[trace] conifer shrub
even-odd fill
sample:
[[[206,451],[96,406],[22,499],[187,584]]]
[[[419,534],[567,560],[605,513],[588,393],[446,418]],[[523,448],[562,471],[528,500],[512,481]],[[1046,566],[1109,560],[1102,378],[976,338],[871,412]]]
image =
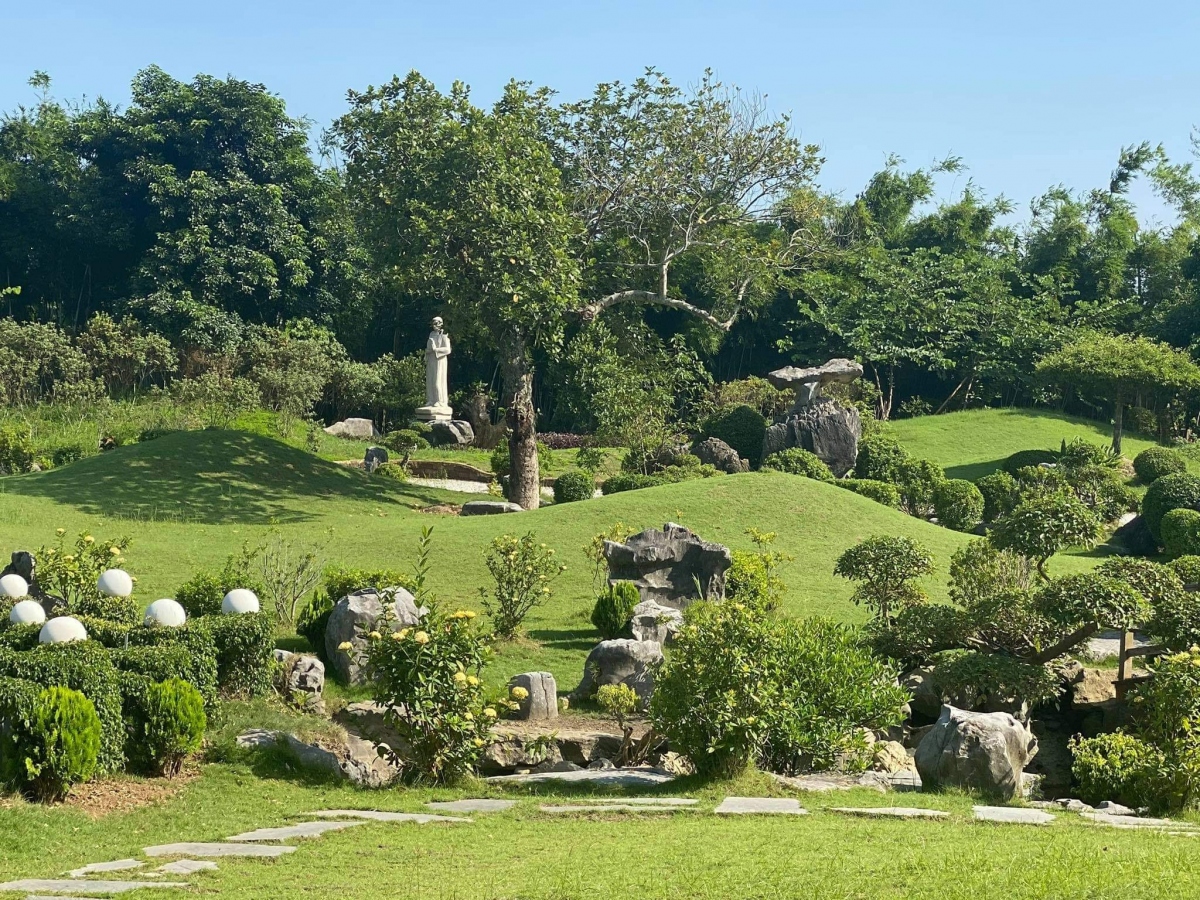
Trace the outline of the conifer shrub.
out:
[[[641,601],[639,590],[633,582],[621,581],[609,585],[598,594],[591,616],[592,623],[601,634],[605,640],[628,636],[630,620],[634,609]]]

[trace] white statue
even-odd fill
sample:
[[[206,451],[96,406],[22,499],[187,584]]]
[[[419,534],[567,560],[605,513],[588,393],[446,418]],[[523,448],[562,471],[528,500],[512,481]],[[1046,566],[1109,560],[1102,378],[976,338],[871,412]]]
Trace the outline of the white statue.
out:
[[[443,331],[443,319],[435,316],[432,322],[433,329],[428,337],[425,354],[426,362],[426,405],[417,409],[416,418],[426,421],[448,421],[452,419],[452,411],[448,401],[448,357],[452,351],[449,336]]]

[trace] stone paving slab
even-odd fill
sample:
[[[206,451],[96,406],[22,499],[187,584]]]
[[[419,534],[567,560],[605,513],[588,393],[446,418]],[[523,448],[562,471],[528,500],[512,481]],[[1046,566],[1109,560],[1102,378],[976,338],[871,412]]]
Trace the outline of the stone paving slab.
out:
[[[211,858],[216,857],[260,857],[273,858],[294,852],[297,848],[293,846],[281,845],[267,845],[247,843],[213,842],[180,842],[169,844],[159,845],[143,848],[143,854],[149,857],[192,856]]]
[[[801,807],[798,800],[791,798],[761,798],[727,797],[713,810],[717,814],[726,814],[749,815],[757,814],[780,815],[805,815],[809,812]]]
[[[63,895],[27,895],[24,900],[62,900]],[[101,900],[101,898],[87,897],[76,895],[68,895],[74,900]]]
[[[621,798],[587,798],[586,802],[590,804],[610,804],[648,806],[683,807],[691,807],[699,804],[699,800],[691,798],[666,797]]]
[[[287,826],[271,828],[262,828],[229,837],[227,841],[240,842],[281,841],[302,838],[316,838],[322,836],[325,832],[342,830],[367,824],[366,820],[358,821],[310,821]]]
[[[216,863],[209,860],[200,860],[182,859],[163,865],[155,871],[161,873],[179,875],[188,875],[203,871],[215,871],[218,867]]]
[[[1020,807],[1010,807],[980,806],[973,806],[974,817],[977,821],[1044,826],[1054,821],[1056,817],[1048,813],[1039,810]]]
[[[142,867],[144,863],[134,859],[122,859],[109,862],[92,863],[70,871],[68,875],[72,878],[79,878],[94,874],[121,871],[125,871]]]
[[[1188,823],[1175,821],[1170,819],[1107,814],[1102,812],[1082,812],[1082,817],[1097,824],[1118,828],[1140,830],[1150,829],[1171,828],[1189,831],[1194,827]]]
[[[557,814],[563,814],[597,812],[607,813],[616,811],[642,813],[660,813],[693,812],[698,811],[696,807],[691,806],[608,803],[608,804],[552,805],[543,805],[539,807],[542,812]]]
[[[419,824],[434,822],[467,823],[473,822],[470,818],[446,816],[422,813],[411,813],[389,812],[370,810],[325,810],[312,812],[305,815],[326,819],[350,818],[381,822],[413,822]]]
[[[180,888],[187,887],[188,883],[106,880],[60,879],[40,879],[30,878],[0,884],[0,892],[12,891],[17,892],[32,891],[50,894],[82,896],[87,892],[102,894],[115,894],[133,890],[149,888]]]
[[[468,813],[477,812],[481,813],[506,811],[516,805],[516,800],[478,798],[480,799],[466,799],[454,801],[426,802],[426,807],[440,811],[458,813]]]
[[[950,816],[947,811],[922,808],[900,807],[874,807],[864,808],[830,807],[830,811],[856,816],[877,817],[889,817],[905,819],[924,818],[941,819]]]
[[[557,781],[576,783],[588,783],[607,786],[630,787],[639,787],[665,784],[674,780],[675,776],[662,770],[648,767],[629,768],[605,770],[601,769],[583,769],[576,771],[560,772],[531,773],[523,775],[492,776],[486,780],[491,783],[532,784]]]

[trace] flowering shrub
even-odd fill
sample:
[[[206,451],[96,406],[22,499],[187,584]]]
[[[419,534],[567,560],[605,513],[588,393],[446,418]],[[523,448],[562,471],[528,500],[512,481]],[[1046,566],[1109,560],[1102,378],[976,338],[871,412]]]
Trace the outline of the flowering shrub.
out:
[[[138,605],[130,598],[107,597],[101,594],[97,586],[99,576],[107,569],[120,566],[124,563],[123,555],[130,543],[129,537],[105,540],[98,540],[86,532],[80,534],[72,546],[66,544],[65,528],[56,530],[58,541],[54,547],[41,547],[36,554],[38,562],[37,578],[40,586],[47,593],[61,597],[72,615],[93,616],[111,621],[133,623],[138,619]]]
[[[491,598],[485,587],[479,587],[484,608],[493,621],[493,628],[496,635],[505,639],[515,636],[529,611],[551,597],[551,584],[566,568],[554,559],[555,551],[543,543],[537,543],[534,534],[530,532],[519,538],[507,534],[494,538],[485,554],[485,561],[496,583]]]
[[[434,606],[419,626],[394,630],[391,622],[380,623],[380,630],[370,632],[366,658],[374,680],[374,699],[387,708],[386,721],[400,735],[406,778],[440,783],[453,782],[470,773],[489,738],[489,728],[498,715],[495,707],[485,706],[480,674],[490,653],[485,640],[473,626],[474,612],[458,611],[445,616]]]

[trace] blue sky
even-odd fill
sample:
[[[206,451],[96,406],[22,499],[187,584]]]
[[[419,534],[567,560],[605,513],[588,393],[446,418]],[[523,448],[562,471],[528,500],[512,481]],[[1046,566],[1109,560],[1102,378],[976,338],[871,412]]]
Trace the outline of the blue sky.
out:
[[[481,102],[490,100],[510,77],[551,85],[569,99],[585,94],[597,81],[634,78],[649,64],[686,84],[710,66],[725,80],[766,94],[773,109],[791,112],[800,137],[821,146],[827,159],[820,183],[851,198],[891,152],[917,166],[952,153],[963,158],[970,171],[940,184],[947,196],[971,178],[990,195],[1003,193],[1018,204],[1022,218],[1031,198],[1056,182],[1078,190],[1106,184],[1120,146],[1145,140],[1163,144],[1177,159],[1188,156],[1190,128],[1200,122],[1200,4],[1151,0],[1134,5],[1105,2],[843,2],[545,2],[369,3],[352,0],[210,0],[198,3],[132,0],[78,2],[1,0],[0,13],[0,108],[7,110],[34,97],[25,82],[35,68],[50,72],[59,98],[101,95],[123,104],[134,72],[154,62],[181,79],[203,72],[260,81],[287,100],[290,111],[324,125],[343,110],[345,93],[415,68],[442,85],[463,79]],[[1133,194],[1147,215],[1167,216],[1144,186]]]

